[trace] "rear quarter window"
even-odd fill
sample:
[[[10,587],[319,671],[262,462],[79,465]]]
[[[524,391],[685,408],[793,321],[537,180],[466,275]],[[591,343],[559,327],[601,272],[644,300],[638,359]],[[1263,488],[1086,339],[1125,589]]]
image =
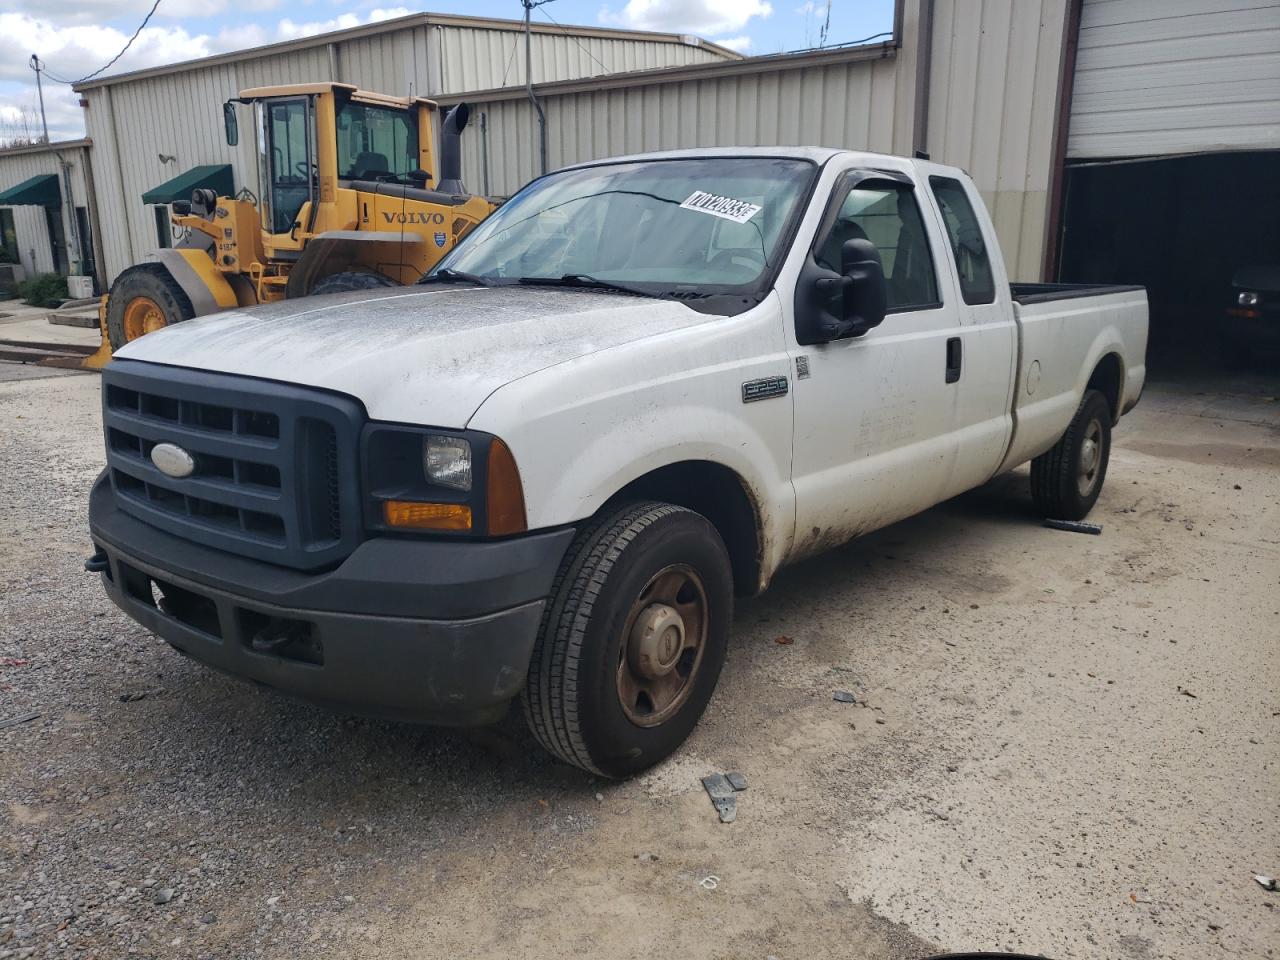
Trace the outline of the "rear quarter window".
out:
[[[942,214],[949,242],[959,278],[962,296],[966,304],[973,305],[993,303],[995,298],[995,289],[990,260],[979,221],[962,183],[952,178],[930,177],[930,185]]]

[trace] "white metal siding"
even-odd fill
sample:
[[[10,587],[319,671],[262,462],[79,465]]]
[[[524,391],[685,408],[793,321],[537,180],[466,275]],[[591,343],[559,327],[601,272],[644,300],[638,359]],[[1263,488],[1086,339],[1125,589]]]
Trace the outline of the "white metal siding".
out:
[[[51,272],[54,266],[44,207],[24,205],[4,208],[13,211],[20,261],[28,277],[36,273]],[[0,190],[8,189],[34,176],[45,174],[60,175],[58,152],[49,150],[33,152],[0,153]],[[63,160],[70,165],[71,195],[70,209],[63,212],[67,241],[71,242],[70,225],[65,215],[73,216],[74,207],[89,207],[85,177],[88,152],[83,146],[60,151]],[[68,259],[73,265],[78,256],[78,251],[69,251]],[[92,225],[93,213],[90,208],[89,213]]]
[[[1014,0],[977,4],[964,0],[940,0],[935,5],[927,146],[932,160],[964,168],[974,180],[994,219],[1011,278],[1018,280],[1038,280],[1043,252],[1052,161],[1051,152],[1068,0]]]
[[[550,169],[588,160],[644,151],[723,145],[758,146],[820,144],[888,152],[893,148],[895,64],[893,58],[828,66],[674,82],[638,84],[625,87],[542,97],[548,125],[548,164]],[[536,125],[526,99],[473,103],[473,112],[485,114],[488,149],[482,152],[479,136],[468,131],[464,160],[465,179],[470,189],[481,189],[486,180],[483,166],[487,153],[489,190],[500,195],[512,193],[537,174],[538,144]]]
[[[1076,159],[1163,155],[1203,151],[1280,148],[1280,0],[1084,0],[1072,104],[1068,157]]]
[[[245,88],[333,79],[393,95],[427,95],[523,84],[523,33],[511,29],[425,24],[343,40],[340,34],[330,43],[87,88],[86,128],[95,143],[94,165],[108,283],[125,267],[141,261],[156,245],[154,213],[140,202],[141,193],[199,164],[232,163],[236,187],[258,190],[251,128],[242,123],[240,148],[229,148],[224,141],[221,104]],[[703,46],[659,40],[537,33],[532,38],[535,77],[544,82],[645,68],[724,60],[726,56]],[[478,134],[467,133],[466,150],[479,149]],[[160,154],[177,158],[161,163]]]

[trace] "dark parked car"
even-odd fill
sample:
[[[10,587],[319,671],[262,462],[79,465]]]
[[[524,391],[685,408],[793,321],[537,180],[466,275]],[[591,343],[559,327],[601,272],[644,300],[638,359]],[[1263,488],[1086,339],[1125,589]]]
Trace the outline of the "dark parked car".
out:
[[[1233,366],[1243,365],[1257,358],[1259,354],[1280,352],[1280,265],[1239,267],[1232,279],[1231,299],[1222,328],[1222,341],[1225,358]]]

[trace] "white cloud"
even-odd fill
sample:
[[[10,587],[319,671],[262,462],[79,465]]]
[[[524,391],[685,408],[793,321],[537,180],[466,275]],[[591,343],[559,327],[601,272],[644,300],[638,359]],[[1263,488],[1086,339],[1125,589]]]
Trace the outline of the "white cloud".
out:
[[[286,18],[280,21],[277,27],[278,39],[290,39],[313,36],[323,33],[360,26],[362,22],[373,23],[409,15],[413,11],[403,7],[372,9],[363,22],[357,14],[345,13],[327,20],[298,23]]]
[[[740,53],[745,53],[752,47],[752,40],[749,36],[743,35],[733,37],[718,39],[711,41],[719,45]]]
[[[704,35],[739,32],[754,18],[766,18],[773,12],[772,7],[766,0],[629,0],[616,14],[611,8],[604,8],[599,15],[602,22],[630,28]]]

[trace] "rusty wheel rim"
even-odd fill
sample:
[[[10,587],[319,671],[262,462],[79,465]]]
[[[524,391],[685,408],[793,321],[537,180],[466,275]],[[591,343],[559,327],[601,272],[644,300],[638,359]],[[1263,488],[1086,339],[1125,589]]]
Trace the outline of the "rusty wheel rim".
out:
[[[127,303],[124,312],[123,323],[126,341],[131,341],[146,334],[165,327],[167,323],[163,311],[157,303],[148,297],[139,296]]]
[[[631,607],[622,632],[617,665],[617,687],[620,704],[629,720],[642,728],[658,726],[676,714],[689,698],[703,660],[708,626],[708,605],[706,589],[700,576],[688,565],[674,564],[663,568],[648,581]]]

